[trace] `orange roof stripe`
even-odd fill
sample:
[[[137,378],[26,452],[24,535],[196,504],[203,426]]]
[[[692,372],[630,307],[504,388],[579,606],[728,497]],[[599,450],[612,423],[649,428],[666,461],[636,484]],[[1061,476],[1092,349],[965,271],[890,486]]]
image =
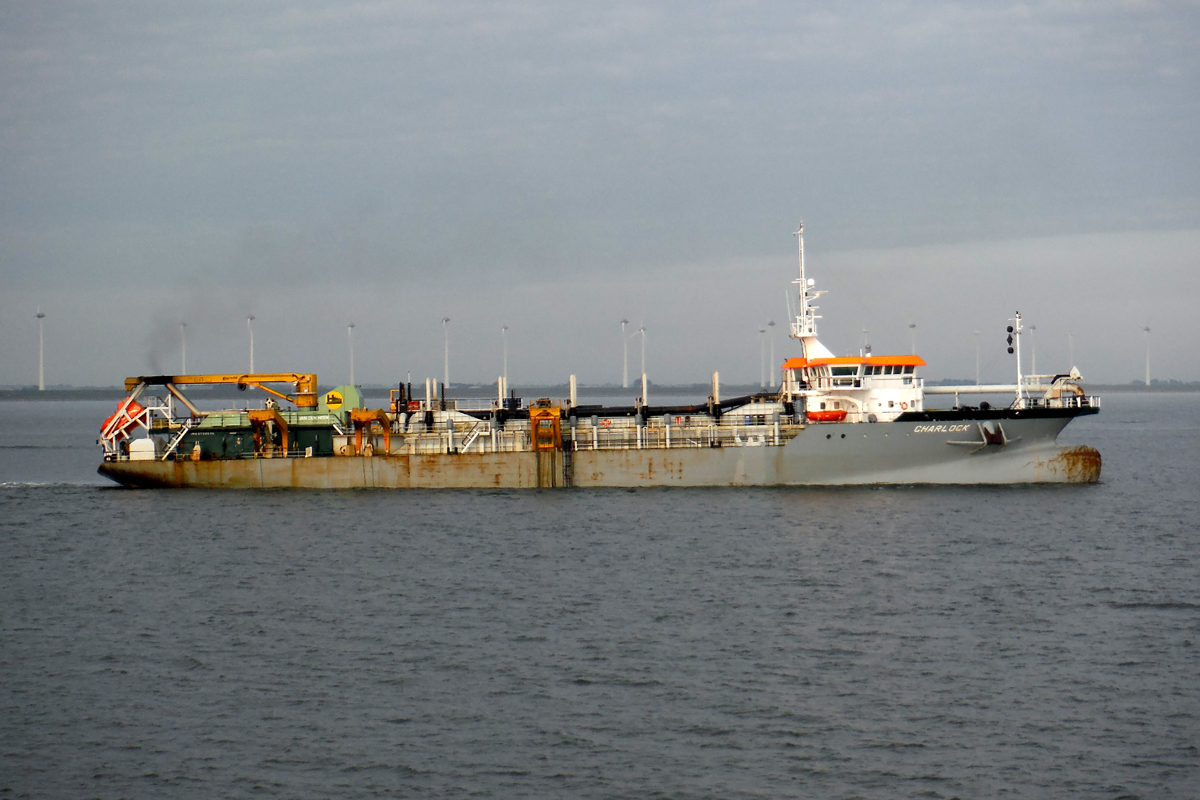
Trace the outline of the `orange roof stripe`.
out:
[[[881,356],[820,358],[808,360],[801,358],[791,358],[783,363],[783,369],[796,369],[814,366],[837,365],[856,365],[860,364],[886,366],[926,366],[926,361],[915,355],[906,355],[902,356]]]

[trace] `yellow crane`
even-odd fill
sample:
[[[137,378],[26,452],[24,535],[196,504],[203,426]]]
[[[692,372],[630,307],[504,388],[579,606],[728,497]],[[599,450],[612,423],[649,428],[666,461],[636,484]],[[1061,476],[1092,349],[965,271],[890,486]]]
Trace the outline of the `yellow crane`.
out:
[[[254,387],[295,404],[297,408],[316,408],[318,404],[317,393],[317,375],[294,373],[253,373],[249,374],[165,375],[126,377],[125,382],[126,392],[132,392],[140,387],[158,385],[164,386],[194,413],[200,414],[192,405],[175,387],[189,385],[235,385],[242,389]],[[294,395],[283,394],[265,384],[285,383],[294,385]]]

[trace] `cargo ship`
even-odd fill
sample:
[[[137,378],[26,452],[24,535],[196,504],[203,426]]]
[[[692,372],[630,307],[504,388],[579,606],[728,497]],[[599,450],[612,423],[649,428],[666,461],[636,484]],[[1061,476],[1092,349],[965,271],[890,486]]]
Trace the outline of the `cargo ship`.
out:
[[[1016,381],[1009,385],[924,386],[919,356],[833,355],[817,338],[819,292],[805,271],[802,225],[798,236],[799,274],[791,337],[799,342],[800,355],[782,362],[780,390],[724,399],[716,372],[706,401],[690,405],[656,406],[648,401],[646,375],[642,374],[642,394],[629,406],[579,405],[574,375],[567,398],[520,401],[499,378],[494,400],[447,399],[444,387],[429,379],[415,393],[411,383],[396,385],[385,408],[369,408],[354,385],[319,392],[315,374],[295,373],[136,376],[125,380],[128,395],[102,426],[100,474],[128,487],[271,488],[531,488],[1074,483],[1097,482],[1102,457],[1093,447],[1060,445],[1056,437],[1073,418],[1099,413],[1100,399],[1084,392],[1078,371],[1026,376],[1021,369],[1022,315],[1016,312],[1008,325],[1008,349],[1015,357]],[[190,387],[222,384],[264,392],[261,408],[201,410],[185,392]],[[1012,395],[1006,406],[964,402],[964,397]],[[928,404],[934,398],[954,401],[941,409]]]

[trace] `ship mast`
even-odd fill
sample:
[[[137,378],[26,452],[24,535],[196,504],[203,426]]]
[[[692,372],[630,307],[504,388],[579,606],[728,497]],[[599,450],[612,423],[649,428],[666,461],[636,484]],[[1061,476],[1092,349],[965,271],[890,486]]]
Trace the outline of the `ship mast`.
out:
[[[1020,337],[1024,329],[1021,324],[1022,320],[1022,316],[1019,311],[1010,319],[1014,324],[1008,328],[1012,335],[1016,337],[1015,344],[1016,366],[1017,373],[1016,398],[1018,406],[1022,405],[1023,397],[1023,381],[1021,361],[1021,350]],[[1012,341],[1011,335],[1008,341]]]
[[[803,222],[794,234],[798,238],[799,279],[793,282],[799,286],[799,306],[791,328],[790,337],[801,340],[804,350],[805,359],[831,357],[832,353],[817,341],[817,329],[816,320],[822,318],[815,313],[819,307],[812,302],[826,292],[814,290],[815,281],[806,277],[805,269],[803,234]]]

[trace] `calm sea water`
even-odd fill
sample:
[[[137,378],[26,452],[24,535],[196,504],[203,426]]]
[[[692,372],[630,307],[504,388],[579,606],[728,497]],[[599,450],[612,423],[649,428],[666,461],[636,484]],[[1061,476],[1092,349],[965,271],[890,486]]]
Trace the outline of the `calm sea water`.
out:
[[[0,797],[881,797],[1196,797],[1200,790],[1200,395],[1111,395],[1101,416],[1073,423],[1062,437],[1103,451],[1103,483],[1084,487],[488,492],[271,492],[131,491],[102,485],[93,440],[110,403],[0,403]]]

